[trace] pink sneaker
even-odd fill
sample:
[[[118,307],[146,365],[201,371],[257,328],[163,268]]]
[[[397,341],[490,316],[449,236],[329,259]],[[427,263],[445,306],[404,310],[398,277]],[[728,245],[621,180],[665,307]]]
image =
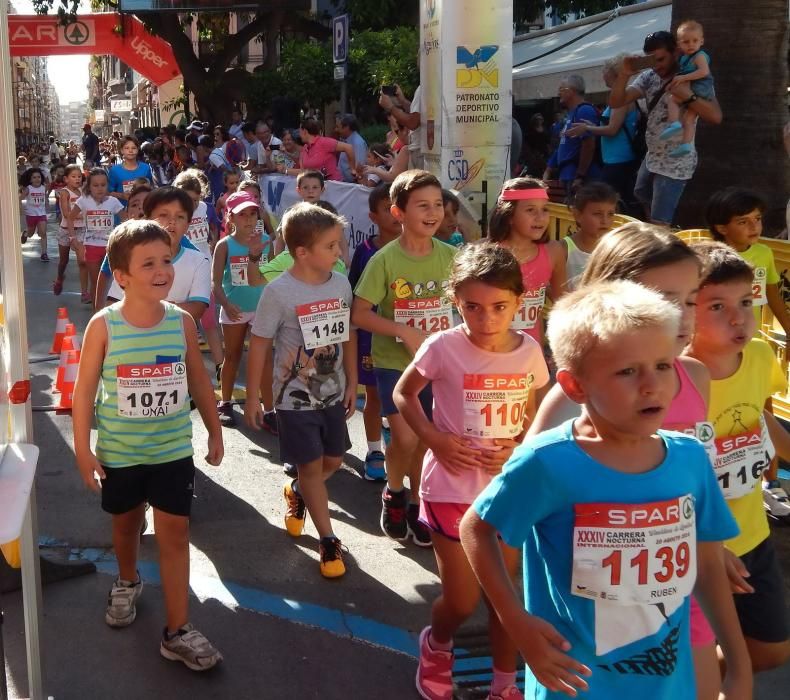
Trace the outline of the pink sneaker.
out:
[[[434,650],[429,646],[428,639],[431,627],[427,627],[422,630],[419,639],[420,655],[416,679],[416,687],[420,696],[426,700],[452,700],[453,696],[452,671],[454,658],[452,652]]]
[[[506,687],[502,693],[497,695],[491,694],[488,695],[488,700],[524,700],[524,697],[520,690],[514,685],[511,685]]]

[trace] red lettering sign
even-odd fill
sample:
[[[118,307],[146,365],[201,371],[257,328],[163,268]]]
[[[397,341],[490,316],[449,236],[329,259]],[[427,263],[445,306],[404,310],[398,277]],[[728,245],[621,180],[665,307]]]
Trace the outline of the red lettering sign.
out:
[[[628,504],[578,504],[574,506],[576,517],[576,523],[578,527],[624,527],[641,528],[658,525],[674,524],[680,522],[680,514],[677,499],[667,501],[636,505]]]

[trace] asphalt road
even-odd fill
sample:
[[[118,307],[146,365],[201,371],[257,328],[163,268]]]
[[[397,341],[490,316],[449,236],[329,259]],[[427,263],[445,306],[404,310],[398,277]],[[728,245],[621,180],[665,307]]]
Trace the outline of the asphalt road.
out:
[[[365,442],[361,415],[355,415],[349,424],[353,446],[341,471],[329,481],[331,514],[339,537],[348,548],[346,577],[331,582],[322,578],[318,571],[316,533],[309,520],[303,536],[294,540],[284,533],[282,487],[286,480],[280,465],[276,437],[243,429],[225,429],[225,460],[218,469],[203,463],[206,433],[194,413],[197,478],[191,533],[192,621],[222,650],[226,661],[215,671],[198,675],[160,658],[157,648],[163,620],[161,591],[158,585],[157,549],[150,529],[142,540],[140,569],[146,584],[134,626],[120,631],[107,628],[102,617],[114,572],[108,516],[101,511],[97,497],[82,486],[74,464],[70,415],[53,412],[52,386],[57,362],[47,361],[31,363],[35,441],[41,448],[37,485],[39,531],[43,549],[51,557],[87,557],[97,562],[98,573],[45,586],[42,643],[45,691],[56,698],[109,698],[134,700],[145,697],[210,698],[375,698],[382,700],[418,697],[413,687],[417,633],[428,621],[430,604],[439,590],[433,552],[384,539],[378,525],[380,486],[361,479]],[[47,358],[57,307],[66,306],[71,319],[82,333],[92,312],[80,302],[75,262],[69,266],[63,295],[54,298],[50,287],[56,271],[57,248],[52,234],[49,249],[51,264],[40,263],[37,238],[23,245],[30,354],[32,360]],[[20,594],[4,596],[6,654],[11,697],[28,697]],[[788,698],[790,666],[759,677],[757,699]],[[790,583],[790,527],[774,532],[784,561],[786,583]]]

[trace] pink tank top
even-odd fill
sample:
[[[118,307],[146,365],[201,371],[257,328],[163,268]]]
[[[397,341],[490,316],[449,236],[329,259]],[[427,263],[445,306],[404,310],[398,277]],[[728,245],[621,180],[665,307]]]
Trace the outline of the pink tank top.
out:
[[[707,411],[704,399],[679,359],[675,359],[674,366],[680,385],[679,391],[673,399],[664,420],[662,428],[681,431],[693,427],[699,422],[705,421],[707,417]]]
[[[548,251],[547,244],[538,244],[538,255],[532,260],[520,264],[523,284],[526,292],[536,292],[545,294],[550,282],[552,274],[552,266]],[[541,315],[534,327],[522,331],[542,345],[543,337],[542,308]]]

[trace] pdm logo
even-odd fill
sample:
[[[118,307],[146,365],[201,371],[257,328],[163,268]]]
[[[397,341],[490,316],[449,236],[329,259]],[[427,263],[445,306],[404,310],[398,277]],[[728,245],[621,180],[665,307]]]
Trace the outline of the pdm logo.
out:
[[[459,67],[456,70],[456,87],[461,88],[478,88],[482,86],[497,88],[499,84],[499,69],[494,58],[499,49],[499,45],[483,45],[471,52],[466,46],[457,46],[457,63]]]

